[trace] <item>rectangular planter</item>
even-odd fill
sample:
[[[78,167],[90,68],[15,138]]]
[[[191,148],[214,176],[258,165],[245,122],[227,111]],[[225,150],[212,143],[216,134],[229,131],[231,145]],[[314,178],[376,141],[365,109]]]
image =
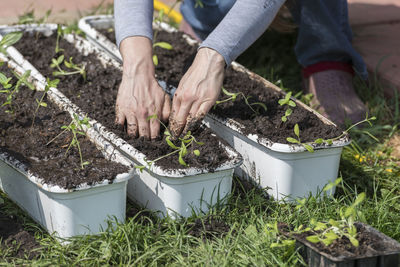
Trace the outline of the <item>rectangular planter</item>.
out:
[[[241,124],[231,119],[223,120],[208,113],[205,119],[210,128],[223,138],[241,154],[244,160],[243,164],[235,169],[235,174],[243,178],[251,179],[257,183],[263,188],[269,188],[268,193],[277,199],[304,197],[310,193],[317,194],[328,183],[334,181],[337,177],[341,153],[344,146],[349,144],[350,140],[347,136],[335,141],[330,146],[322,145],[313,145],[315,152],[310,154],[301,146],[293,144],[283,144],[271,142],[270,140],[253,135],[244,135],[240,132]],[[87,38],[121,61],[121,56],[116,46],[97,30],[113,27],[114,23],[113,17],[108,15],[100,15],[81,18],[78,26],[87,34]],[[237,71],[246,73],[250,77],[277,92],[284,93],[281,89],[237,63],[233,61],[232,68]],[[314,114],[326,124],[335,125],[333,123],[306,105],[292,97],[296,104]],[[166,24],[153,25],[171,33],[176,30]],[[183,36],[190,45],[198,43],[187,36]],[[334,187],[329,193],[334,194]]]
[[[370,226],[362,223],[355,223],[361,225],[373,236],[378,237],[382,242],[382,251],[370,252],[364,255],[357,257],[351,257],[341,256],[335,257],[320,251],[307,242],[305,243],[294,237],[297,241],[296,243],[299,248],[299,250],[308,265],[312,267],[388,267],[395,267],[400,266],[400,244],[395,240],[387,236]],[[391,247],[385,250],[385,247]]]
[[[186,217],[192,215],[192,211],[197,213],[202,212],[207,212],[212,205],[222,202],[231,191],[231,186],[233,171],[235,167],[239,166],[242,162],[241,156],[233,149],[223,144],[220,144],[226,149],[227,153],[231,156],[231,160],[221,165],[212,172],[203,169],[189,168],[172,170],[162,170],[158,165],[152,165],[151,170],[147,168],[142,172],[137,171],[136,177],[128,182],[128,197],[140,204],[155,211],[160,211],[159,216],[170,216],[175,218],[178,215]],[[125,141],[108,130],[102,125],[94,119],[90,119],[90,126],[93,126],[87,130],[95,132],[92,134],[105,139],[111,147],[116,149],[124,155],[131,164],[148,166],[145,160],[146,156]],[[122,68],[119,62],[105,54],[91,43],[78,36],[72,35],[66,35],[65,38],[68,42],[73,43],[78,50],[85,54],[92,52],[97,53],[99,58],[105,65],[110,64],[120,69]],[[8,47],[9,56],[26,70],[31,69],[34,74],[33,79],[38,81],[38,85],[43,91],[45,84],[45,78],[28,62],[23,57],[14,47]],[[67,111],[71,114],[84,114],[81,110],[64,96],[60,91],[55,88],[51,88],[49,96],[55,98],[58,103]],[[4,28],[0,28],[0,34],[15,31],[15,29],[34,31],[50,32],[56,30],[56,25],[52,24],[46,25],[23,25]]]
[[[50,233],[61,238],[68,238],[78,235],[99,233],[108,226],[108,220],[116,220],[119,222],[125,222],[126,202],[126,189],[128,180],[133,177],[133,172],[118,174],[110,184],[108,180],[92,185],[82,184],[73,189],[66,189],[44,183],[42,179],[33,175],[25,165],[7,152],[2,152],[0,155],[0,187],[7,195],[33,218],[37,222]],[[112,161],[118,162],[127,166],[131,166],[119,152],[111,149],[111,145],[94,131],[89,129],[86,135],[93,141],[94,141],[105,157]],[[21,74],[26,71],[11,60],[7,59],[0,53],[0,61],[6,62],[11,69],[17,73]],[[48,97],[58,105],[62,106],[61,102],[57,102],[57,96],[50,92]],[[35,85],[40,88],[40,82],[36,80]]]

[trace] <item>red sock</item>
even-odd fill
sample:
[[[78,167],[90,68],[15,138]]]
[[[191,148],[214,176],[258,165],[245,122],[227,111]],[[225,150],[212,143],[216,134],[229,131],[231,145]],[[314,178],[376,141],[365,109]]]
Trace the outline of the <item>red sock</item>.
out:
[[[303,68],[302,73],[304,78],[308,78],[311,75],[318,72],[329,70],[338,70],[350,73],[350,74],[354,75],[354,71],[352,65],[348,63],[342,62],[327,61],[323,61],[315,64],[313,64]]]

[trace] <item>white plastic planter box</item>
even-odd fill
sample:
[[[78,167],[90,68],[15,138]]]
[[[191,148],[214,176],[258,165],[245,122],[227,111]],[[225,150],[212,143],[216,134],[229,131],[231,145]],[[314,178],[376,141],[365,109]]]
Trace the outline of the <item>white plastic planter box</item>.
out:
[[[133,177],[133,172],[118,174],[110,184],[108,180],[92,185],[82,184],[74,189],[66,189],[44,183],[42,179],[29,172],[29,168],[6,152],[1,152],[0,157],[0,188],[36,221],[50,233],[61,238],[68,238],[78,235],[99,233],[107,228],[109,220],[125,221],[126,203],[126,190],[128,180]],[[88,129],[87,135],[109,160],[131,167],[128,161],[105,140],[94,130]],[[6,62],[11,69],[20,74],[24,73],[25,69],[13,62],[8,60],[0,53],[0,61]],[[49,92],[49,98],[61,107],[63,103],[53,92]],[[38,80],[33,80],[37,88],[42,86]]]
[[[129,181],[128,186],[128,197],[147,208],[160,212],[159,216],[166,216],[177,217],[177,215],[187,217],[191,215],[193,211],[197,213],[202,212],[206,213],[211,206],[222,202],[230,194],[231,190],[232,177],[234,168],[238,166],[242,163],[242,158],[237,152],[221,143],[231,157],[232,158],[211,172],[203,169],[190,168],[171,170],[163,170],[155,164],[150,169],[146,169],[142,172],[137,172],[137,177]],[[136,165],[147,165],[145,159],[145,155],[111,132],[110,132],[96,120],[90,119],[90,125],[93,126],[87,130],[98,138],[99,135],[112,145],[109,149],[114,148],[118,150],[132,163]],[[85,54],[92,52],[98,53],[98,57],[105,65],[110,64],[121,69],[121,64],[105,54],[101,55],[101,51],[92,44],[78,36],[70,35],[66,35],[65,39],[74,44],[76,48]],[[35,75],[33,79],[38,81],[38,86],[44,89],[45,79],[30,63],[26,61],[20,53],[11,46],[8,50],[9,56],[26,70],[30,68]],[[67,99],[62,93],[55,88],[51,88],[49,92],[49,97],[54,98],[57,103],[70,113],[83,114],[81,110]],[[32,25],[9,27],[5,29],[0,29],[0,34],[14,31],[16,29],[27,30],[52,31],[56,29],[56,25],[51,24],[49,25]]]
[[[243,164],[235,170],[235,174],[245,178],[250,178],[264,188],[269,188],[268,193],[278,199],[303,197],[310,193],[315,194],[327,184],[337,178],[341,152],[344,146],[351,142],[347,136],[335,141],[332,146],[314,145],[315,153],[309,153],[303,147],[298,145],[274,143],[267,139],[252,135],[244,135],[239,131],[241,125],[232,119],[222,120],[210,114],[205,118],[211,129],[224,139],[242,155],[244,160]],[[86,33],[89,38],[121,61],[121,57],[116,46],[95,29],[106,29],[114,25],[113,16],[101,15],[82,18],[79,23],[79,27]],[[257,80],[273,90],[283,92],[280,88],[235,62],[231,64],[234,70],[247,73],[253,79]],[[333,123],[306,105],[292,98],[297,104],[313,113],[326,124],[335,125]],[[165,24],[159,24],[162,29],[170,32],[177,31]],[[197,42],[185,35],[186,42],[193,45]],[[329,192],[333,194],[334,189]]]

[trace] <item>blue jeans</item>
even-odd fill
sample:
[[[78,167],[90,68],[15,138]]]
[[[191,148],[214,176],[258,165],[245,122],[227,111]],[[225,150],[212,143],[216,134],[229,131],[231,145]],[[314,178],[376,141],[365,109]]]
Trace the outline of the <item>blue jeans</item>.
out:
[[[361,56],[354,49],[351,43],[352,39],[352,32],[348,21],[347,0],[289,0],[288,5],[294,19],[295,23],[299,26],[297,42],[295,48],[295,52],[298,62],[304,67],[325,61],[343,62],[352,64],[356,73],[366,80],[368,73],[365,64]],[[186,21],[190,24],[197,35],[204,40],[212,30],[216,27],[237,0],[202,0],[203,7],[196,6],[196,0],[185,0],[181,5],[181,11]]]

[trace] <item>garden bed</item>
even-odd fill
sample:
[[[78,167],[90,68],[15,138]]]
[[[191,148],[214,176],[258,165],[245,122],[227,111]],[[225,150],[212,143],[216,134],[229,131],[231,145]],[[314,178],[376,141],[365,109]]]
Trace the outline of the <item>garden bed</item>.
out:
[[[0,159],[0,185],[2,190],[15,202],[48,231],[62,238],[89,233],[96,233],[108,225],[107,220],[113,218],[121,222],[125,220],[126,190],[127,180],[133,176],[129,172],[129,164],[123,160],[117,153],[104,148],[98,150],[88,137],[78,125],[82,117],[72,119],[69,113],[60,109],[58,105],[53,104],[54,96],[50,99],[51,91],[47,94],[37,90],[33,84],[29,88],[21,85],[19,90],[12,90],[15,86],[11,87],[11,94],[3,91],[0,95],[0,101],[4,104],[0,109],[2,115],[0,119],[1,130]],[[26,73],[15,62],[9,61],[0,55],[2,61],[7,62],[0,67],[0,71],[12,79],[7,83],[17,85],[15,75],[21,76]],[[82,133],[75,136],[72,131],[63,130],[62,127],[75,125],[77,131]],[[24,77],[30,79],[29,75]]]

